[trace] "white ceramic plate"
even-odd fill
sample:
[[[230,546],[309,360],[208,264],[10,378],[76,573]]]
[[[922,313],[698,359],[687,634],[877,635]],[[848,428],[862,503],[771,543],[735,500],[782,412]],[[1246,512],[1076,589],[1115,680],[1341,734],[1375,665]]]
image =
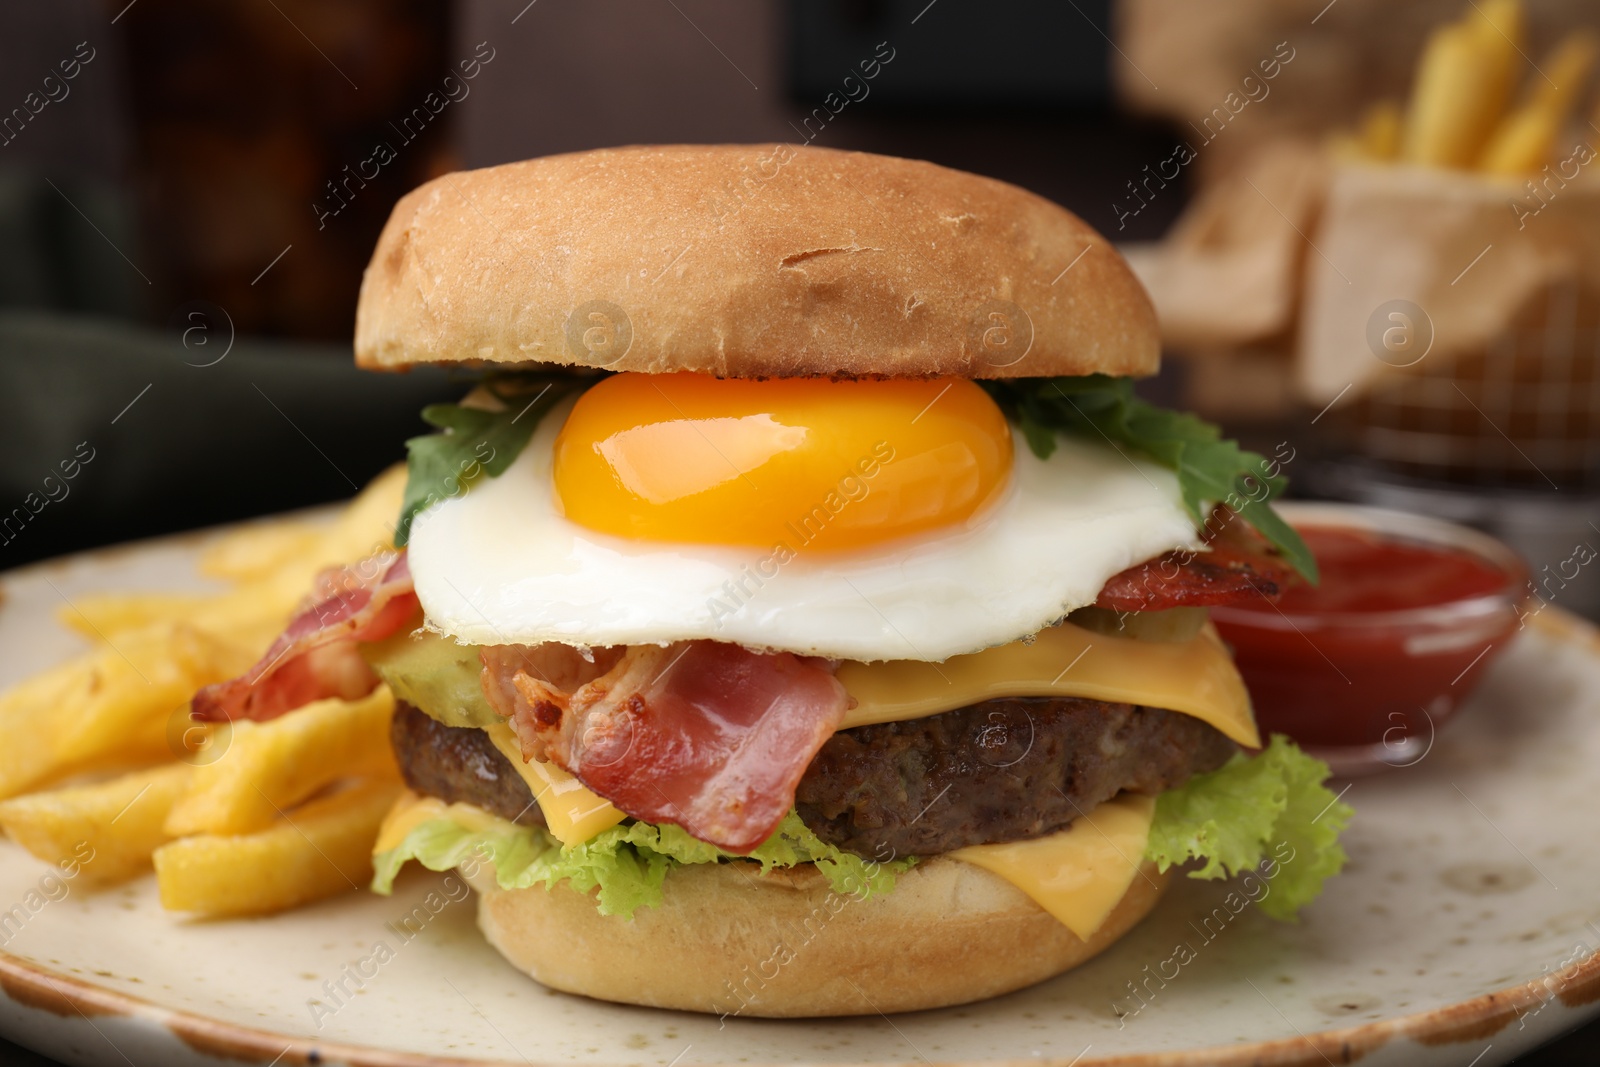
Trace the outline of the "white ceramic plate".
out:
[[[966,1008],[891,1017],[791,1022],[726,1019],[615,1006],[550,992],[514,972],[476,934],[471,901],[449,902],[411,934],[395,924],[441,883],[414,871],[390,900],[357,892],[272,919],[190,922],[160,911],[151,877],[98,895],[67,883],[40,897],[46,867],[4,841],[0,855],[0,1033],[74,1064],[559,1062],[660,1064],[1021,1061],[1137,1065],[1368,1063],[1489,1067],[1549,1039],[1600,1010],[1600,865],[1594,817],[1600,792],[1600,635],[1549,607],[1496,666],[1468,707],[1417,765],[1353,784],[1345,796],[1359,812],[1347,838],[1352,864],[1297,926],[1277,924],[1253,912],[1216,912],[1226,889],[1181,878],[1150,919],[1103,956],[1071,974],[1020,993]],[[51,616],[62,600],[108,588],[178,591],[205,588],[192,570],[203,533],[83,555],[0,575],[0,686],[81,647]]]

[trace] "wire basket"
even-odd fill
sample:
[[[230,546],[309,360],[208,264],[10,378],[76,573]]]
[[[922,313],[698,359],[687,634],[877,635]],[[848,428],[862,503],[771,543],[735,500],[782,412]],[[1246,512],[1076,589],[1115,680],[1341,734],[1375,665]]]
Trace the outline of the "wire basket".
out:
[[[1539,291],[1523,307],[1510,326],[1480,351],[1447,359],[1425,359],[1407,371],[1378,380],[1344,415],[1349,446],[1359,454],[1410,476],[1492,485],[1600,485],[1600,297],[1592,290],[1565,283]]]

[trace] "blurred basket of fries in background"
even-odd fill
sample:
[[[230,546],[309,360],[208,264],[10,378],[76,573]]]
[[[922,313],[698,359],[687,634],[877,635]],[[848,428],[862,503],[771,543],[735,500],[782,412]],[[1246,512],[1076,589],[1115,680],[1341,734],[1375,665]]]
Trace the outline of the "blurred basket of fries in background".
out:
[[[163,906],[204,917],[270,913],[366,885],[379,825],[402,788],[387,738],[394,700],[384,686],[357,700],[318,700],[269,722],[196,723],[189,716],[190,699],[198,688],[239,675],[255,661],[295,613],[318,574],[388,547],[405,477],[399,466],[381,475],[328,524],[292,519],[259,521],[218,534],[201,555],[200,570],[232,587],[212,597],[121,593],[79,597],[60,611],[60,621],[94,643],[89,650],[0,693],[0,830],[46,863],[72,866],[85,881],[104,887],[155,870]]]
[[[1201,5],[1188,0],[1117,0],[1112,9],[1118,60],[1110,68],[1120,102],[1133,110],[1170,119],[1184,135],[1195,134],[1199,157],[1192,165],[1208,181],[1235,171],[1260,149],[1290,140],[1320,142],[1326,135],[1349,130],[1376,107],[1395,115],[1414,87],[1419,59],[1437,29],[1475,11],[1466,0],[1217,0]],[[1522,31],[1517,76],[1532,74],[1534,61],[1549,74],[1545,60],[1575,28],[1600,28],[1600,12],[1590,0],[1527,0],[1521,14]],[[1264,85],[1260,63],[1267,58],[1278,58],[1284,73]],[[1487,0],[1471,0],[1487,14],[1492,9]],[[1244,99],[1229,102],[1229,92]]]
[[[1600,332],[1600,176],[1588,169],[1599,155],[1600,128],[1578,116],[1592,81],[1600,40],[1591,30],[1574,30],[1524,76],[1526,32],[1518,0],[1482,0],[1461,19],[1435,29],[1423,50],[1408,107],[1389,102],[1374,105],[1357,130],[1334,139],[1335,166],[1319,228],[1319,255],[1308,262],[1304,321],[1300,336],[1300,379],[1306,399],[1320,406],[1351,388],[1355,401],[1330,421],[1354,451],[1408,474],[1486,484],[1585,483],[1600,476]],[[1341,260],[1368,266],[1347,276],[1337,265]]]
[[[1250,46],[1289,60],[1266,92],[1265,69],[1209,113],[1191,116],[1201,189],[1166,239],[1129,255],[1161,312],[1164,339],[1181,366],[1185,402],[1215,420],[1295,428],[1314,454],[1301,482],[1321,493],[1448,515],[1507,536],[1532,559],[1592,532],[1600,486],[1600,117],[1594,90],[1600,9],[1554,2],[1471,0],[1383,7],[1361,0],[1267,12],[1251,0],[1230,3]],[[1176,29],[1156,15],[1184,21],[1164,0],[1129,0],[1122,20],[1129,59],[1163,84],[1222,87],[1223,69],[1246,69],[1239,40],[1210,40],[1185,57],[1172,49]],[[1384,48],[1339,51],[1341,35],[1361,12],[1388,25]],[[1523,503],[1558,488],[1564,515],[1537,499],[1540,518],[1523,537],[1504,524],[1531,511]],[[1592,612],[1600,608],[1600,582],[1587,575],[1569,605]],[[1156,96],[1143,79],[1124,72],[1122,84],[1132,102],[1152,107]],[[1334,63],[1361,54],[1369,77]]]

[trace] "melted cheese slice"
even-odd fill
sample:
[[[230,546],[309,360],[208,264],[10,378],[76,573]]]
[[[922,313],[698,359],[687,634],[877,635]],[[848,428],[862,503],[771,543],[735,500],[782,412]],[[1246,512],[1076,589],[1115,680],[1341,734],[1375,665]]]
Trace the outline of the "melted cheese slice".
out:
[[[391,850],[401,844],[410,833],[424,823],[438,819],[449,819],[470,830],[479,831],[488,828],[496,819],[488,813],[472,805],[463,803],[448,804],[438,798],[420,795],[405,789],[396,799],[381,824],[372,854],[377,855]]]
[[[627,818],[625,814],[609,802],[590,791],[569,773],[552,763],[533,760],[525,762],[513,731],[507,723],[497,723],[485,728],[486,733],[527,784],[543,814],[550,833],[565,846],[580,844]]]
[[[846,661],[836,675],[857,704],[846,715],[839,729],[929,716],[984,700],[1007,697],[1076,697],[1168,709],[1199,718],[1239,744],[1256,749],[1261,743],[1245,686],[1225,646],[1210,623],[1189,642],[1166,643],[1107,636],[1064,623],[1039,632],[1031,642],[1014,642],[937,663],[905,660],[868,663]]]
[[[1010,843],[969,846],[948,854],[953,858],[982,867],[1014,884],[1082,940],[1088,940],[1102,925],[1137,876],[1147,844],[1156,801],[1153,797],[1123,795],[1104,803],[1076,819],[1069,829],[1040,838]]]

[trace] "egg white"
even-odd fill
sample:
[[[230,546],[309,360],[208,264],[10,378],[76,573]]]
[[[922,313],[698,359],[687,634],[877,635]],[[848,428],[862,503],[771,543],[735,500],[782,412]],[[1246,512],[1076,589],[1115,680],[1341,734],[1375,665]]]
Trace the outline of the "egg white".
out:
[[[470,644],[533,644],[550,641],[582,646],[667,643],[702,638],[839,659],[937,661],[1032,634],[1094,600],[1109,576],[1173,548],[1197,546],[1195,526],[1184,510],[1174,472],[1101,443],[1064,437],[1049,460],[1038,460],[1017,435],[1013,478],[1002,498],[964,524],[852,551],[790,555],[780,550],[628,540],[591,531],[562,517],[552,481],[553,444],[571,403],[549,413],[517,460],[498,478],[483,478],[460,496],[443,501],[416,519],[410,541],[410,568],[430,627]],[[872,495],[868,496],[843,507],[866,506]],[[800,546],[798,531],[786,548]]]

